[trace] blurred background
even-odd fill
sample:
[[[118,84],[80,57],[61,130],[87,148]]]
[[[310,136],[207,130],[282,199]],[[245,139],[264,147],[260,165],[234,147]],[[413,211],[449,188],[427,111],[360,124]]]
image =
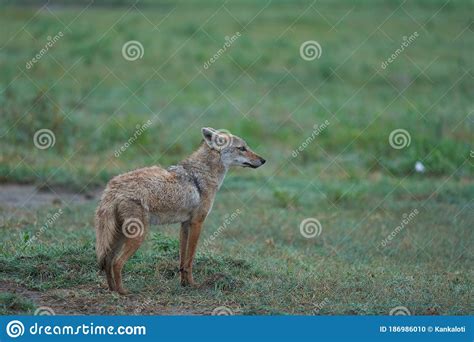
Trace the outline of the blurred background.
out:
[[[474,158],[473,73],[473,4],[469,1],[170,1],[29,1],[1,1],[0,62],[0,163],[1,260],[3,312],[29,312],[38,304],[27,291],[40,291],[42,303],[61,313],[90,313],[97,308],[128,313],[140,306],[143,294],[156,296],[141,310],[146,313],[209,313],[222,302],[235,311],[253,314],[282,313],[319,314],[385,314],[401,304],[412,314],[472,314],[472,251],[474,215],[472,210]],[[232,170],[225,180],[202,238],[205,242],[238,209],[242,210],[202,252],[196,270],[201,281],[218,270],[225,275],[201,292],[183,292],[174,273],[177,231],[175,226],[154,228],[154,236],[126,269],[125,283],[139,292],[119,303],[101,287],[94,260],[92,218],[101,189],[112,176],[132,169],[157,164],[165,166],[179,162],[199,145],[203,126],[225,129],[245,139],[254,150],[268,160],[266,166],[257,170]],[[81,297],[81,301],[60,305],[66,289]],[[47,223],[60,208],[62,212],[52,223]],[[163,261],[156,266],[156,255],[163,255]]]

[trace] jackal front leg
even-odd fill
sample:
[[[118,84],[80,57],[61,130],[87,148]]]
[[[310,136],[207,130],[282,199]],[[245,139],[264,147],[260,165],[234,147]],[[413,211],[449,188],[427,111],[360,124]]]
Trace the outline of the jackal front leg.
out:
[[[181,285],[185,286],[188,285],[194,285],[194,282],[192,274],[192,266],[196,250],[197,245],[201,231],[203,222],[201,221],[192,221],[189,226],[189,230],[187,234],[187,243],[186,247],[185,258],[181,259],[180,266],[181,281]],[[181,243],[181,250],[184,249],[182,241]],[[182,233],[181,237],[186,234]],[[183,253],[180,254],[183,255]]]
[[[187,277],[185,274],[184,269],[186,260],[188,239],[190,227],[191,225],[189,221],[188,222],[184,222],[181,224],[180,233],[180,261],[179,268],[181,280],[181,285],[184,286],[187,284]]]

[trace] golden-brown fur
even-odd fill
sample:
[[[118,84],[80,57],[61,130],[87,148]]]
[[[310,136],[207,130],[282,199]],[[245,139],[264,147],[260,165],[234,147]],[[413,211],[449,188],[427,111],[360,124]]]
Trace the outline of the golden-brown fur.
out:
[[[177,165],[166,169],[156,166],[138,169],[115,177],[107,184],[96,212],[95,220],[96,234],[96,250],[99,264],[105,271],[109,288],[122,294],[127,293],[122,284],[121,275],[124,264],[142,244],[148,230],[150,214],[157,216],[158,224],[181,223],[180,238],[180,272],[182,285],[190,285],[194,283],[192,275],[192,264],[203,222],[210,211],[216,194],[229,167],[240,166],[256,168],[266,161],[250,150],[241,138],[209,128],[202,128],[204,141],[194,153]],[[215,143],[223,140],[225,144]]]

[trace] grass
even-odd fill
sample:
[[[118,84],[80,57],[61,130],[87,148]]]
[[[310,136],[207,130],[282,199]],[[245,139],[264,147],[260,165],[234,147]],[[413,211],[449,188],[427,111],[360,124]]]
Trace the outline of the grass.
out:
[[[469,33],[469,2],[414,2],[361,2],[351,7],[342,2],[319,2],[305,12],[311,2],[227,2],[210,2],[145,4],[139,9],[92,7],[81,14],[79,8],[59,6],[37,12],[37,8],[4,5],[1,12],[0,105],[0,181],[4,183],[31,183],[61,199],[38,206],[8,206],[8,194],[0,195],[0,314],[32,313],[37,306],[51,306],[57,313],[164,314],[208,314],[223,305],[240,314],[387,314],[395,306],[406,306],[412,314],[472,314],[471,299],[473,295],[472,250],[474,217],[471,208],[474,195],[472,145],[472,37]],[[201,240],[195,267],[195,278],[202,286],[195,289],[181,288],[177,277],[177,226],[154,227],[145,244],[125,267],[125,285],[133,292],[127,298],[108,293],[95,263],[93,217],[98,197],[73,203],[65,191],[91,194],[115,174],[146,165],[175,163],[191,152],[199,143],[201,126],[223,127],[242,137],[269,162],[259,170],[233,170],[227,176],[207,220]],[[316,40],[322,45],[322,57],[309,63],[299,56],[299,46],[306,40]],[[121,56],[122,45],[129,40],[139,40],[144,48],[143,58],[130,63]],[[55,146],[42,150],[33,146],[33,134],[44,127],[55,133]],[[320,236],[308,239],[300,235],[300,222],[309,217],[317,218],[323,227]],[[398,127],[410,132],[410,146],[395,150],[389,143],[389,134]],[[60,30],[65,35],[29,70],[25,64]],[[238,31],[242,36],[206,70],[203,66],[223,45],[226,37]],[[420,36],[384,70],[381,65],[415,30]],[[148,119],[153,122],[117,158],[115,154]],[[243,212],[212,240],[207,240],[237,208]],[[296,157],[292,155],[327,119],[329,123]],[[45,230],[42,225],[61,207],[64,213]],[[419,213],[401,229],[396,229],[415,208]],[[417,160],[427,168],[423,175],[413,171]],[[390,234],[395,236],[384,247],[382,243]]]
[[[20,313],[31,312],[35,305],[29,300],[25,298],[14,293],[5,292],[0,294],[0,314],[3,315],[14,314],[20,312]]]
[[[404,305],[414,314],[470,314],[469,299],[472,295],[472,278],[471,259],[467,251],[472,240],[472,232],[467,229],[472,219],[471,214],[458,208],[473,193],[452,185],[445,186],[445,197],[439,197],[423,206],[411,194],[428,197],[432,191],[431,182],[417,180],[405,184],[412,192],[398,188],[379,207],[375,206],[394,185],[383,179],[375,188],[379,193],[369,190],[357,200],[341,201],[336,210],[316,189],[303,191],[303,182],[293,187],[301,189],[299,208],[264,207],[243,207],[242,212],[207,248],[201,247],[195,265],[196,279],[203,287],[196,289],[180,288],[178,279],[177,226],[155,228],[145,244],[125,268],[125,284],[132,292],[131,299],[118,297],[106,291],[103,277],[97,270],[94,257],[92,218],[95,202],[79,205],[64,213],[52,227],[44,231],[35,243],[26,246],[23,234],[27,231],[30,236],[39,230],[37,220],[48,216],[44,208],[35,216],[17,215],[13,222],[21,222],[20,227],[14,228],[5,237],[0,260],[3,279],[44,295],[39,303],[64,313],[91,313],[92,308],[84,309],[84,302],[99,304],[104,313],[163,313],[162,307],[179,308],[185,313],[210,314],[214,308],[224,305],[239,313],[253,314],[386,314],[395,306]],[[206,225],[201,242],[209,238],[222,223],[229,210],[255,194],[249,185],[247,190],[237,195],[225,186]],[[301,237],[298,226],[300,220],[317,213],[324,230],[316,240]],[[385,247],[380,244],[400,222],[404,214],[409,212],[418,207],[420,214]],[[256,203],[272,202],[273,193],[268,190],[256,194]],[[66,307],[58,298],[65,295],[57,289],[64,289],[75,294]],[[239,180],[238,184],[251,185],[253,181]],[[318,303],[325,303],[318,311]]]

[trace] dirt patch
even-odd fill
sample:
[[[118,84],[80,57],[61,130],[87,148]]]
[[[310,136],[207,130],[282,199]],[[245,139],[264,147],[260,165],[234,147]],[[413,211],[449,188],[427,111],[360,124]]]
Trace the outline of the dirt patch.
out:
[[[72,289],[53,289],[42,292],[31,290],[23,286],[10,281],[2,281],[0,283],[0,292],[15,294],[29,300],[34,303],[36,307],[45,307],[56,315],[201,315],[210,314],[206,308],[199,309],[195,307],[180,306],[172,307],[155,299],[150,298],[137,294],[132,294],[125,296],[118,295],[107,290],[101,284],[79,286]],[[16,314],[33,314],[33,312],[19,312]]]
[[[62,188],[54,188],[46,187],[40,188],[34,185],[12,184],[0,184],[0,207],[33,209],[43,206],[84,203],[90,201],[97,200],[100,196],[102,189],[95,189],[95,190],[82,193],[75,193]]]

